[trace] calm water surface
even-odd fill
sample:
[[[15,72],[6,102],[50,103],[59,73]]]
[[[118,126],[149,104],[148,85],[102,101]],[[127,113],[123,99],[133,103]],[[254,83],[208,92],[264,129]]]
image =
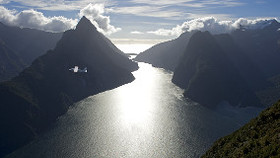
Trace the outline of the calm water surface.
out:
[[[231,108],[209,109],[182,97],[183,90],[174,85],[171,81],[172,74],[162,69],[154,68],[147,64],[139,63],[140,69],[133,74],[137,79],[133,82],[112,90],[90,97],[79,102],[71,108],[64,116],[60,117],[51,130],[41,136],[36,140],[13,153],[7,157],[30,158],[91,158],[95,157],[116,158],[122,157],[135,158],[144,158],[199,157],[218,138],[230,133],[238,128],[255,115],[260,109],[251,108],[243,109]]]

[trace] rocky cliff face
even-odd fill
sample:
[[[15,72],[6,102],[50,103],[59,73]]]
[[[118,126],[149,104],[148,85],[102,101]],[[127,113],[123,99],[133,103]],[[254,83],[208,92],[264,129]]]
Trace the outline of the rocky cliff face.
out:
[[[39,133],[45,130],[59,116],[65,113],[70,105],[77,101],[94,94],[131,82],[134,78],[131,72],[138,68],[137,64],[133,62],[120,52],[115,52],[113,48],[109,46],[103,35],[99,33],[89,20],[83,17],[77,26],[75,30],[66,31],[54,50],[50,50],[44,55],[36,59],[31,66],[26,69],[17,77],[0,85],[0,109],[1,115],[0,123],[1,127],[0,136],[0,153],[5,154],[25,144],[31,140]],[[88,73],[74,73],[68,69],[78,65],[81,68],[87,67]]]

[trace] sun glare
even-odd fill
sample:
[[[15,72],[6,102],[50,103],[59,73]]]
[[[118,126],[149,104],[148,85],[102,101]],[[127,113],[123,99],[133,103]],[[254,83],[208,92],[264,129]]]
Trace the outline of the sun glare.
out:
[[[154,45],[152,44],[116,44],[117,47],[125,53],[133,53],[138,54],[148,49]]]
[[[155,86],[154,88],[155,82],[154,84],[155,79],[157,76],[152,72],[147,73],[143,67],[147,66],[151,66],[149,65],[143,65],[139,71],[135,72],[134,73],[137,79],[133,82],[135,82],[132,88],[128,85],[119,89],[118,97],[120,105],[121,116],[124,123],[133,124],[140,124],[150,122],[149,120],[152,119],[152,114],[151,114],[154,110],[156,102],[155,103],[155,98],[152,98],[154,92]]]

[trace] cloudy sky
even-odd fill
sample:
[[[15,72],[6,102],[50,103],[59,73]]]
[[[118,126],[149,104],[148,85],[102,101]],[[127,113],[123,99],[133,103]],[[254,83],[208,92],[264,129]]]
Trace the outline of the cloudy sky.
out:
[[[74,28],[78,21],[83,16],[88,17],[98,29],[101,32],[111,39],[116,44],[134,44],[132,43],[151,45],[166,40],[171,39],[176,37],[185,31],[190,31],[194,29],[208,30],[214,33],[227,32],[238,27],[241,24],[252,28],[259,24],[263,25],[267,22],[266,19],[280,19],[280,0],[185,0],[94,0],[0,0],[0,21],[6,24],[37,29],[54,32],[59,32]]]

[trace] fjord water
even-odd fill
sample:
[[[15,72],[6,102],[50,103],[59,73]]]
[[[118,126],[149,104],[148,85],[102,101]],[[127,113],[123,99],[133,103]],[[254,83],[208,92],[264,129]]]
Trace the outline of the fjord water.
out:
[[[67,113],[58,119],[51,129],[36,140],[11,154],[7,157],[17,157],[64,158],[81,158],[104,157],[108,158],[119,157],[139,158],[176,157],[198,157],[205,152],[216,139],[227,134],[231,133],[257,114],[260,109],[254,108],[239,109],[237,108],[229,108],[209,109],[182,97],[183,90],[174,85],[171,81],[172,75],[171,73],[162,69],[155,68],[148,64],[143,63],[139,63],[140,69],[134,73],[136,80],[131,83],[122,86],[118,88],[89,97],[77,103],[69,109]]]

